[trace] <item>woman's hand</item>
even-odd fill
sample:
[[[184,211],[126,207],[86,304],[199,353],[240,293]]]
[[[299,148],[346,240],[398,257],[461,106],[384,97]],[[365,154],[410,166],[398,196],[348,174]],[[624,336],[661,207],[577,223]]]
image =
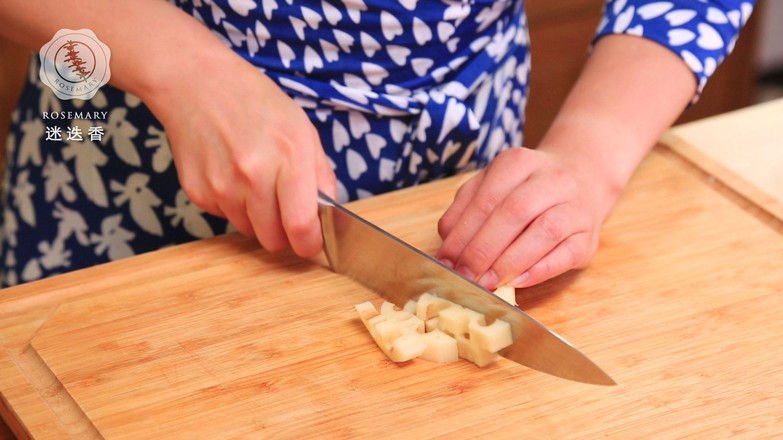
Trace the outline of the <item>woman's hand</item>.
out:
[[[439,232],[444,241],[438,257],[489,289],[505,282],[520,288],[533,285],[574,268],[584,267],[595,253],[602,224],[636,168],[664,130],[672,124],[694,95],[696,83],[693,73],[675,53],[651,41],[629,35],[614,35],[603,38],[596,44],[584,69],[543,140],[536,150],[517,148],[506,151],[461,188],[452,204],[440,221]]]
[[[207,212],[225,218],[242,234],[256,237],[263,247],[270,251],[278,251],[291,246],[299,256],[313,256],[322,249],[322,240],[317,209],[318,188],[335,197],[335,177],[320,143],[317,132],[303,111],[268,78],[237,57],[233,64],[215,69],[220,75],[210,77],[210,81],[220,85],[216,90],[201,86],[175,94],[166,111],[161,112],[162,120],[169,138],[182,187],[192,201]]]
[[[163,124],[170,142],[181,185],[191,201],[209,213],[225,218],[242,234],[256,237],[263,247],[271,251],[278,251],[291,246],[299,256],[313,256],[322,249],[322,239],[317,209],[318,188],[334,198],[336,191],[335,176],[323,150],[316,130],[302,109],[266,76],[239,57],[218,48],[215,53],[202,59],[204,64],[198,75],[182,75],[167,84],[164,95],[153,98],[150,107]]]
[[[461,187],[451,205],[439,222],[439,233],[444,241],[437,257],[490,290],[505,282],[517,287],[526,287],[551,278],[570,269],[585,267],[595,253],[602,223],[618,194],[600,187],[602,180],[590,175],[576,164],[570,163],[551,151],[513,148],[500,154],[493,162]]]

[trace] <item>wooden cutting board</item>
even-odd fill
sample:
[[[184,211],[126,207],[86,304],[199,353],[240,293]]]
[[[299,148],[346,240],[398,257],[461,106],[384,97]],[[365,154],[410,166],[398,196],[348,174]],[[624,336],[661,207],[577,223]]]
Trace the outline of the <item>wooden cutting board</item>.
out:
[[[741,194],[772,215],[783,221],[783,98],[738,110],[721,115],[678,126],[670,130],[663,136],[662,141],[722,183]]]
[[[484,370],[465,362],[442,365],[418,360],[399,365],[387,361],[358,320],[352,305],[377,298],[375,294],[315,263],[286,254],[267,254],[246,238],[231,235],[185,245],[2,291],[0,298],[0,390],[3,396],[3,415],[19,434],[42,439],[79,438],[135,439],[142,438],[524,438],[771,438],[783,436],[783,239],[779,224],[765,223],[708,186],[691,165],[661,146],[642,165],[606,225],[598,253],[589,269],[570,273],[536,287],[517,292],[521,307],[584,351],[620,384],[615,387],[592,386],[555,378],[502,359]],[[427,252],[434,253],[440,242],[436,232],[437,219],[449,203],[463,176],[351,204],[353,209]]]

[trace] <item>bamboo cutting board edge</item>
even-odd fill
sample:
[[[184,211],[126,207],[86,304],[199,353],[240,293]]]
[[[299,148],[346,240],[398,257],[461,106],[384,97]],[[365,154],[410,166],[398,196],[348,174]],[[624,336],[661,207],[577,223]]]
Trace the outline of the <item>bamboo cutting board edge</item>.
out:
[[[661,143],[680,156],[726,187],[749,201],[752,205],[765,211],[779,221],[783,223],[783,203],[772,196],[699,149],[695,148],[685,139],[681,137],[675,132],[666,132],[661,139]]]

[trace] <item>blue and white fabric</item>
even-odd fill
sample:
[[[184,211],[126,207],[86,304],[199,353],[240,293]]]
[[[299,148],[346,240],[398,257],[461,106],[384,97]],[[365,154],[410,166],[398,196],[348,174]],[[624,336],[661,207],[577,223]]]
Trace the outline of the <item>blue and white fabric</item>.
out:
[[[205,25],[230,48],[266,73],[304,109],[315,125],[337,175],[340,199],[345,202],[485,166],[503,149],[523,144],[522,130],[531,61],[523,2],[511,0],[331,0],[309,1],[277,0],[178,0],[173,3]],[[107,86],[89,101],[60,101],[38,80],[34,61],[23,96],[13,116],[11,133],[6,141],[7,161],[4,179],[0,236],[0,285],[12,285],[224,232],[229,228],[224,220],[210,216],[191,203],[180,188],[163,128],[138,98]],[[753,9],[753,1],[684,1],[617,0],[607,2],[596,38],[621,32],[654,40],[676,52],[695,73],[700,89],[733,47],[738,32]],[[47,140],[56,126],[63,133],[102,128],[106,134],[99,139]],[[43,120],[42,112],[89,112],[107,112],[106,119]]]

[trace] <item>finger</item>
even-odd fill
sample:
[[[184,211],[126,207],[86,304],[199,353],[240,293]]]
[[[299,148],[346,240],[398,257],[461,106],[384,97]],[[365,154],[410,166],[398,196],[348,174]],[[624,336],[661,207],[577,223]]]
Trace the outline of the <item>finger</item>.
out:
[[[337,179],[333,168],[326,154],[321,151],[317,156],[317,164],[316,176],[318,189],[334,200],[337,200]]]
[[[496,284],[511,283],[518,284],[520,280],[515,279],[527,272],[553,250],[567,242],[567,247],[574,250],[587,249],[586,244],[576,248],[571,240],[576,237],[583,243],[589,243],[589,236],[588,229],[581,215],[576,215],[572,207],[566,204],[561,204],[549,209],[533,221],[525,231],[511,244],[495,262],[490,270],[480,282],[487,284],[494,280]]]
[[[257,185],[255,190],[249,195],[246,201],[246,215],[252,226],[253,233],[261,245],[267,250],[271,252],[276,252],[287,248],[289,244],[282,224],[280,212],[278,208],[278,202],[273,183],[266,185]]]
[[[278,203],[283,228],[292,248],[297,255],[308,257],[316,255],[322,249],[322,238],[318,214],[317,195],[317,180],[316,157],[304,155],[295,166],[286,166],[280,169],[277,184]]]
[[[560,244],[519,277],[518,282],[511,284],[515,287],[522,288],[531,286],[548,280],[564,273],[572,269],[584,267],[585,254],[580,249],[587,238],[583,237],[586,233],[571,236]]]
[[[505,151],[503,156],[499,157],[487,168],[486,173],[472,200],[464,210],[453,230],[445,239],[440,251],[440,258],[446,261],[457,262],[463,251],[483,225],[486,220],[498,205],[514,187],[525,182],[529,177],[531,170],[520,161],[522,149],[512,149],[520,151],[509,155],[510,150]],[[469,278],[475,279],[476,275],[469,267],[456,265],[456,269]]]
[[[561,202],[559,198],[551,196],[546,180],[533,177],[523,185],[510,192],[503,201],[498,204],[475,235],[466,246],[458,258],[456,266],[468,269],[470,273],[480,276],[484,275],[508,247],[512,245],[534,220]]]
[[[256,235],[253,227],[248,217],[246,207],[243,198],[229,197],[216,197],[218,200],[217,205],[224,218],[238,231],[242,234],[249,237],[253,237]]]
[[[463,214],[465,209],[473,199],[480,185],[486,170],[482,170],[458,189],[452,202],[440,219],[438,223],[438,232],[441,238],[445,240],[448,235],[452,232],[459,219]]]

